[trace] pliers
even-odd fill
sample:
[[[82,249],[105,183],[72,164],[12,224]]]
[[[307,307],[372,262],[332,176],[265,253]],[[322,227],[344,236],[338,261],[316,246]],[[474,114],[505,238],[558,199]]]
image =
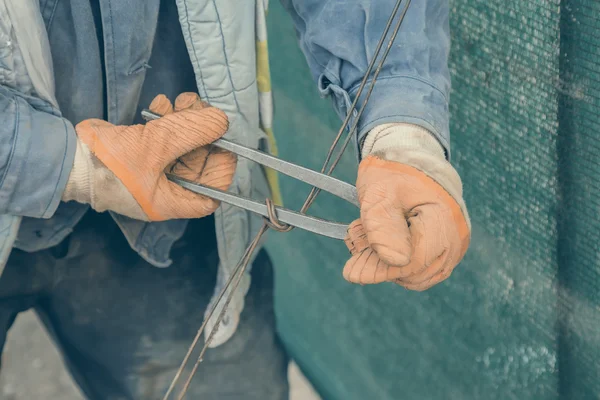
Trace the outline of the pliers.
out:
[[[332,177],[278,158],[264,152],[241,145],[222,138],[212,143],[213,145],[277,171],[324,191],[328,192],[358,207],[359,205],[356,187],[348,183]],[[274,210],[278,221],[297,228],[335,239],[344,240],[347,234],[348,224],[333,222],[305,215],[282,207],[274,206]],[[169,180],[193,192],[252,212],[267,218],[271,218],[268,204],[261,203],[252,199],[202,185],[176,176],[172,174],[166,174]],[[146,122],[158,119],[162,116],[145,109],[141,113]]]

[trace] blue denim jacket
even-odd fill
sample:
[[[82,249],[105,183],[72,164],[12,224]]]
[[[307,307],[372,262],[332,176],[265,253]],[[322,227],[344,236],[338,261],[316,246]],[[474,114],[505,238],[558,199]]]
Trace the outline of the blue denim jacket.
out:
[[[42,15],[47,29],[54,66],[56,96],[63,118],[52,120],[64,123],[63,134],[68,144],[72,143],[74,136],[72,126],[87,118],[101,118],[116,124],[142,123],[139,113],[141,108],[148,105],[156,94],[162,93],[173,99],[183,91],[197,91],[194,73],[179,24],[176,3],[157,0],[147,1],[145,7],[119,7],[119,12],[102,10],[102,6],[110,6],[111,2],[83,0],[40,0]],[[73,149],[69,147],[62,156],[58,151],[60,143],[51,143],[58,136],[57,132],[52,135],[43,136],[50,144],[39,144],[55,158],[52,165],[62,165],[64,173],[54,170],[55,175],[38,189],[52,191],[56,197],[49,202],[48,209],[41,215],[25,213],[15,246],[25,251],[35,251],[55,245],[65,238],[89,207],[75,202],[63,203],[58,201],[64,188],[72,160]],[[113,214],[132,247],[155,266],[162,267],[168,266],[170,245],[182,235],[187,221],[171,221],[149,224]],[[111,81],[106,75],[106,63],[122,63],[126,65],[125,74]],[[107,40],[112,40],[117,59],[105,56]],[[146,31],[133,31],[132,26],[152,21]],[[114,108],[106,103],[107,97],[113,100]],[[113,29],[125,30],[115,35]],[[121,58],[123,51],[131,56]],[[23,183],[40,184],[34,180]],[[39,195],[29,199],[39,201]]]
[[[253,63],[252,54],[246,47],[227,42],[229,32],[237,28],[230,19],[239,15],[239,4],[232,0],[39,0],[40,11],[48,34],[54,67],[58,108],[40,99],[20,81],[23,61],[15,54],[10,34],[9,17],[0,11],[0,215],[23,217],[15,246],[27,251],[36,251],[56,244],[66,237],[87,209],[87,205],[60,202],[73,163],[76,137],[74,125],[86,118],[103,118],[114,124],[130,124],[136,121],[140,107],[146,106],[154,95],[165,92],[173,99],[180,91],[197,89],[202,96],[223,107],[233,104],[239,111],[255,94],[245,92],[247,85],[237,77],[235,70],[240,64],[249,69]],[[422,0],[413,2],[359,125],[356,144],[376,125],[391,122],[410,122],[429,129],[449,153],[448,101],[450,82],[447,61],[450,44],[448,20],[448,0]],[[320,94],[331,95],[335,109],[342,119],[353,99],[396,0],[282,0],[296,27],[300,43]],[[144,259],[159,267],[169,266],[170,247],[184,232],[185,221],[146,223],[112,214],[132,246]],[[209,44],[223,47],[224,60],[202,70],[199,65],[210,61],[201,58],[210,53]],[[0,249],[11,245],[12,225],[2,225]],[[207,33],[200,30],[214,21],[219,41],[206,40]],[[231,102],[218,102],[232,93]],[[242,119],[254,124],[252,115]],[[323,139],[315,138],[316,146]],[[219,85],[231,85],[229,90]],[[0,0],[0,9],[6,0]]]

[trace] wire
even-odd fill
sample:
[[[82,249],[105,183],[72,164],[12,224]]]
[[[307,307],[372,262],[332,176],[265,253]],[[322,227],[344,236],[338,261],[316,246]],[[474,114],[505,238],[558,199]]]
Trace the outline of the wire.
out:
[[[379,54],[403,0],[397,0],[365,74],[345,119],[329,150],[320,173],[331,175],[355,133],[360,119],[367,105],[385,61],[391,49],[410,6],[412,0],[406,0],[405,5],[393,31],[390,39],[372,78],[370,76]],[[222,309],[201,350],[200,354],[179,395],[177,400],[183,400],[202,360],[225,315],[226,311],[245,272],[252,256],[263,236],[270,227],[265,222],[250,244],[220,293],[215,303],[211,308],[203,323],[199,329],[167,392],[162,400],[168,400],[179,380],[208,323],[212,318],[225,293],[229,292]],[[327,167],[344,132],[350,123],[363,91],[370,79],[371,80],[367,93],[343,144],[331,167]],[[305,213],[312,204],[320,192],[318,188],[313,187],[299,213]],[[228,290],[233,285],[232,289]]]

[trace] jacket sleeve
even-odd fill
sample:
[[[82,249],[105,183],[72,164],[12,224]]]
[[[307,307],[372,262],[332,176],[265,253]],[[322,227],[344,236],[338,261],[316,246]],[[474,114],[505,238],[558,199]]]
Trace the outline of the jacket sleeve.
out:
[[[28,96],[6,86],[0,85],[0,214],[7,214],[40,218],[50,218],[58,207],[73,164],[76,144],[76,137],[74,129],[70,122],[63,118],[45,101]]]
[[[433,133],[449,154],[450,147],[448,102],[450,87],[448,60],[450,45],[448,0],[420,0],[412,2],[390,53],[378,78],[377,83],[358,125],[356,141],[359,145],[368,132],[377,125],[392,122],[404,122],[419,125]],[[334,108],[341,118],[345,118],[363,77],[395,4],[397,0],[280,0],[293,18],[301,48],[304,53],[313,76],[322,95],[332,95]],[[365,89],[356,107],[360,108],[367,90]],[[388,37],[399,17],[399,12]],[[385,43],[380,55],[385,50]]]

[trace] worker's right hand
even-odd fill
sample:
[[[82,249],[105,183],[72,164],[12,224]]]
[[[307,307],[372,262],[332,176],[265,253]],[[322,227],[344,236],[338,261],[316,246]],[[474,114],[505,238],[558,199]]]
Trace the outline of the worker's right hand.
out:
[[[224,112],[201,102],[196,94],[184,93],[177,98],[174,110],[168,99],[163,94],[156,97],[150,107],[151,111],[165,115],[160,119],[149,122],[145,125],[116,126],[100,119],[84,120],[75,127],[78,138],[74,165],[62,201],[73,200],[91,205],[98,212],[110,210],[135,219],[149,221],[204,217],[214,212],[219,205],[217,201],[191,192],[169,181],[164,172],[170,172],[183,178],[223,190],[230,186],[235,171],[236,155],[206,146],[223,136],[228,128],[228,120]]]

